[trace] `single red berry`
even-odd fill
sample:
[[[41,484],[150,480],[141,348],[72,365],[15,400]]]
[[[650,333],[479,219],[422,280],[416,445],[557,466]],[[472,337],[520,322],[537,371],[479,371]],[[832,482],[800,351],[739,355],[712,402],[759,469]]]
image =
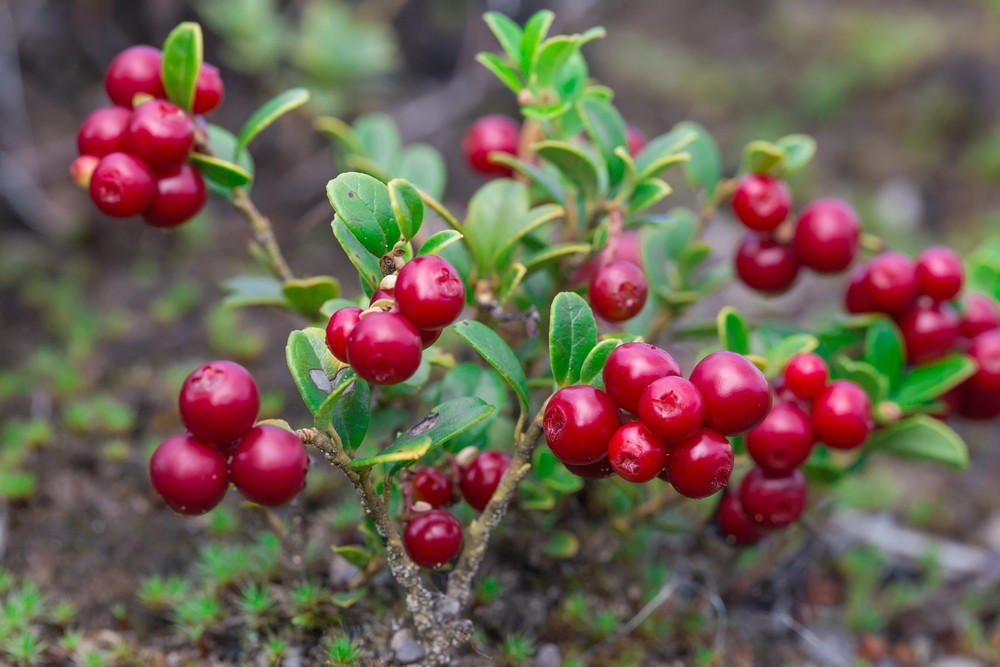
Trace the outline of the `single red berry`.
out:
[[[943,357],[953,349],[959,334],[959,319],[951,305],[946,302],[932,303],[918,302],[901,316],[897,321],[905,343],[907,361],[911,364],[919,364]]]
[[[837,273],[847,268],[853,260],[859,247],[861,228],[857,214],[847,203],[836,199],[820,199],[810,204],[801,212],[795,229],[794,246],[801,264],[819,273]]]
[[[707,412],[704,425],[725,435],[737,435],[748,432],[766,417],[771,407],[772,398],[769,385],[763,373],[746,357],[730,351],[718,351],[708,355],[696,365],[690,376],[690,380],[700,391],[704,399]]]
[[[771,476],[762,468],[756,467],[749,471],[741,482],[739,496],[740,503],[747,517],[757,525],[770,528],[785,527],[800,517],[806,506],[806,480],[801,470],[795,469],[789,475]]]
[[[94,172],[97,166],[100,162],[100,158],[90,155],[82,155],[73,160],[69,168],[69,171],[72,179],[75,184],[82,189],[89,191],[90,183]]]
[[[404,317],[395,313],[380,313],[376,312],[361,318],[348,337],[347,355],[350,365],[360,377],[374,384],[398,384],[412,376],[420,365],[422,341],[416,328]]]
[[[787,474],[804,463],[811,453],[814,442],[810,420],[803,410],[793,404],[785,403],[774,406],[764,421],[748,433],[746,439],[747,450],[752,459],[761,467],[774,474]]]
[[[453,266],[445,259],[432,255],[417,257],[408,262],[399,270],[394,292],[399,312],[419,329],[433,330],[445,327],[457,320],[465,305],[465,287],[461,277]]]
[[[868,266],[865,286],[872,301],[880,312],[891,313],[901,313],[912,305],[918,294],[916,270],[914,263],[908,256],[897,252],[885,252],[872,259]]]
[[[964,280],[964,267],[961,259],[952,249],[945,247],[932,247],[925,250],[917,257],[916,274],[920,293],[938,301],[952,300],[961,290]]]
[[[130,217],[140,214],[148,208],[155,194],[155,182],[153,173],[145,163],[129,153],[115,152],[102,158],[92,173],[89,188],[90,195],[96,206],[105,214],[112,217]]]
[[[213,444],[221,445],[237,440],[252,428],[258,414],[260,403],[258,389],[251,374],[241,365],[231,361],[220,360],[207,363],[190,373],[182,386],[179,396],[179,411],[186,428],[195,436]]]
[[[630,262],[642,268],[643,263],[639,246],[639,234],[637,229],[627,229],[622,231],[613,250],[612,259]],[[575,270],[569,280],[569,284],[574,287],[589,283],[598,269],[603,264],[604,254],[603,250],[592,256]]]
[[[544,412],[543,427],[546,442],[555,456],[564,463],[574,465],[587,465],[597,462],[608,455],[608,445],[611,438],[620,425],[620,419],[616,405],[604,391],[588,385],[578,385],[563,388],[556,392],[549,401]]]
[[[494,493],[503,475],[511,463],[510,457],[499,451],[484,451],[477,455],[464,471],[460,479],[460,487],[463,497],[470,506],[479,511],[483,511]]]
[[[588,294],[591,304],[598,315],[610,322],[619,322],[627,320],[637,315],[644,305],[648,294],[648,286],[645,276],[640,268],[632,262],[615,260],[603,265],[597,269],[589,284]]]
[[[708,428],[703,428],[692,437],[678,443],[671,443],[666,464],[666,471],[670,482],[678,493],[689,498],[702,498],[712,495],[727,485],[734,466],[734,451],[729,441],[720,433]]]
[[[964,298],[963,303],[964,307],[962,313],[960,328],[961,335],[967,338],[972,338],[983,332],[1000,328],[1000,308],[992,298],[980,293],[970,292]]]
[[[633,414],[638,414],[641,396],[647,387],[654,381],[667,376],[680,376],[680,367],[669,353],[651,344],[639,342],[621,344],[609,355],[602,372],[605,390],[618,407]]]
[[[616,473],[610,462],[610,458],[606,455],[601,459],[595,463],[581,465],[563,464],[570,472],[579,477],[586,479],[594,480],[607,478],[612,476]]]
[[[239,492],[247,499],[260,505],[271,507],[283,505],[292,500],[305,486],[309,462],[308,455],[302,442],[294,433],[274,425],[265,424],[253,428],[241,438],[230,463],[230,479]]]
[[[403,533],[403,545],[411,559],[419,566],[432,569],[440,567],[455,558],[461,549],[463,540],[462,528],[457,519],[451,514],[442,510],[431,510],[417,515],[406,524]]]
[[[848,313],[859,314],[877,312],[878,308],[868,290],[868,283],[867,279],[868,265],[862,265],[853,269],[849,277],[845,294],[845,308]]]
[[[109,97],[116,105],[131,108],[134,96],[141,93],[158,98],[165,97],[161,75],[162,63],[162,54],[160,50],[151,46],[137,45],[125,49],[112,60],[105,74],[105,88]]]
[[[768,294],[778,294],[789,290],[796,280],[800,269],[800,264],[791,245],[756,234],[751,233],[746,235],[737,250],[734,262],[737,276],[747,286],[757,291]]]
[[[861,445],[868,439],[873,425],[871,403],[867,394],[859,385],[847,380],[835,380],[813,401],[811,413],[812,432],[815,439],[835,449],[852,449]]]
[[[172,510],[185,515],[196,515],[205,513],[215,507],[224,497],[229,485],[226,460],[221,454],[206,443],[188,434],[171,437],[158,446],[149,462],[149,475],[154,488]]]
[[[643,424],[652,432],[670,442],[683,440],[695,434],[703,425],[706,413],[704,400],[699,391],[690,381],[678,376],[667,376],[654,381],[644,390],[639,403],[639,416]]]
[[[829,378],[829,368],[824,359],[815,353],[801,353],[793,356],[786,365],[783,375],[785,384],[790,391],[798,397],[804,399],[812,399],[819,395],[826,386]]]
[[[464,138],[463,150],[466,160],[475,171],[485,175],[510,176],[513,172],[509,167],[490,161],[490,154],[496,152],[517,155],[520,141],[520,126],[514,119],[507,116],[495,114],[482,117],[470,126]]]
[[[207,200],[207,190],[201,174],[190,164],[184,163],[174,170],[157,176],[154,196],[150,205],[143,214],[144,221],[151,226],[161,228],[170,228],[175,227],[193,218],[204,206]]]
[[[1000,392],[987,392],[979,390],[968,380],[955,388],[955,408],[958,414],[966,418],[974,420],[989,420],[1000,417]]]
[[[192,109],[193,114],[209,114],[221,105],[224,97],[224,85],[218,70],[215,66],[206,63],[202,63],[196,83],[196,89]]]
[[[718,507],[715,518],[717,530],[724,540],[733,545],[746,546],[757,544],[764,536],[760,527],[751,521],[743,509],[737,493],[727,491],[723,495]]]
[[[742,224],[751,230],[760,231],[772,231],[786,219],[791,206],[791,194],[788,186],[783,180],[764,174],[748,174],[740,180],[732,199],[732,207],[735,214]]]
[[[608,445],[607,454],[612,467],[619,476],[628,481],[636,483],[648,482],[659,474],[667,463],[668,453],[666,443],[659,437],[650,432],[641,422],[631,422],[620,427],[613,434]]]
[[[438,469],[427,467],[419,470],[414,476],[412,483],[413,492],[416,499],[427,503],[433,507],[438,507],[450,504],[452,500],[452,484],[449,478]]]
[[[421,339],[422,349],[426,349],[433,345],[440,337],[444,330],[442,329],[432,330],[418,329],[418,333]]]
[[[803,403],[803,400],[789,388],[784,376],[779,376],[772,381],[771,385],[773,397],[776,401],[798,404]]]
[[[971,340],[966,353],[975,361],[978,367],[977,371],[969,380],[971,385],[977,390],[990,393],[1000,393],[1000,330],[992,330],[980,334]]]
[[[644,149],[648,142],[646,135],[634,125],[628,124],[626,130],[627,150],[632,157],[637,156]]]
[[[126,141],[127,150],[141,159],[157,172],[170,171],[185,162],[193,147],[194,133],[194,125],[190,117],[179,107],[165,100],[153,100],[144,103],[135,108],[130,119]]]
[[[349,336],[359,321],[359,317],[362,312],[361,308],[355,307],[344,307],[333,313],[326,327],[326,344],[332,355],[343,363],[348,363],[347,348]]]
[[[84,120],[79,129],[77,136],[77,143],[80,154],[101,157],[114,152],[120,152],[125,150],[127,131],[132,112],[128,109],[116,106],[97,109]]]

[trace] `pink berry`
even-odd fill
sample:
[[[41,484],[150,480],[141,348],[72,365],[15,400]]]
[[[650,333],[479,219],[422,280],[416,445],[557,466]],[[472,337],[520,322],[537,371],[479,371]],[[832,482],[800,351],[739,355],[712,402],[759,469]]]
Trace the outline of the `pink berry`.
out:
[[[347,363],[347,347],[349,336],[359,321],[359,317],[362,312],[361,308],[355,307],[344,307],[333,313],[325,329],[327,346],[333,356],[343,363]]]
[[[983,332],[1000,328],[1000,308],[992,298],[980,293],[970,292],[963,299],[964,306],[960,324],[960,334],[967,338],[972,338]]]
[[[629,124],[626,129],[627,145],[627,150],[632,157],[639,155],[647,144],[647,136],[639,129],[633,125]]]
[[[932,303],[918,302],[903,314],[897,321],[905,343],[907,361],[911,364],[920,364],[943,357],[953,349],[959,334],[959,319],[951,305],[946,302]]]
[[[962,261],[954,251],[946,247],[932,247],[921,252],[917,259],[916,272],[920,293],[938,301],[945,301],[950,300],[957,296],[963,285],[964,279],[964,267]]]
[[[826,386],[829,376],[829,369],[824,359],[815,353],[800,353],[792,357],[788,362],[784,370],[784,376],[785,384],[790,391],[798,397],[804,399],[812,399],[819,395]]]
[[[192,112],[199,115],[210,113],[220,106],[224,97],[224,86],[218,69],[210,64],[203,63],[199,72],[196,84],[195,96],[192,107]]]
[[[970,342],[967,353],[977,364],[977,371],[969,380],[971,386],[980,391],[988,393],[1000,393],[1000,330],[993,330],[979,334]]]
[[[812,431],[815,438],[830,447],[837,449],[852,449],[861,445],[868,439],[873,423],[870,398],[860,386],[848,380],[835,380],[813,402],[811,411]]]
[[[918,294],[916,269],[911,259],[902,253],[894,252],[885,252],[872,259],[868,266],[865,286],[872,301],[880,312],[891,313],[902,313],[913,304]]]
[[[127,150],[148,164],[154,171],[161,172],[171,171],[184,163],[193,147],[194,135],[194,125],[190,117],[179,107],[165,100],[152,100],[139,105],[131,114],[126,141]]]

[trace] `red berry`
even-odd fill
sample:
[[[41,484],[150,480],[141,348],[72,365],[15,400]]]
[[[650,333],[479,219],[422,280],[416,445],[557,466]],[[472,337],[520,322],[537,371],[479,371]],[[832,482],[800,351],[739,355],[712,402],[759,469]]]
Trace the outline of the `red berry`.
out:
[[[772,231],[787,218],[791,205],[791,194],[787,185],[783,180],[763,174],[748,174],[741,179],[732,199],[733,211],[746,228],[757,231]]]
[[[395,301],[394,290],[380,289],[375,290],[369,301],[369,306],[373,306],[377,301],[390,301],[391,303],[387,312],[394,313],[399,313],[398,303]]]
[[[791,288],[799,273],[800,265],[792,246],[760,235],[751,233],[746,235],[737,250],[735,258],[735,267],[737,275],[744,284],[757,291],[769,294],[776,294],[784,292]]]
[[[543,426],[546,442],[555,456],[564,463],[574,465],[588,465],[607,457],[609,441],[620,425],[620,421],[617,406],[605,392],[590,386],[578,385],[563,388],[556,392],[549,401],[544,412]]]
[[[611,464],[609,458],[606,454],[602,459],[594,463],[581,465],[563,464],[570,472],[579,477],[592,480],[608,478],[616,474]]]
[[[112,60],[105,74],[105,88],[109,97],[116,105],[131,108],[134,96],[141,93],[158,98],[165,97],[161,76],[162,54],[160,50],[147,45],[137,45],[125,49]]]
[[[457,519],[450,513],[440,510],[431,510],[419,514],[408,522],[403,533],[403,545],[411,559],[419,566],[427,568],[437,568],[452,560],[461,550],[463,539],[462,529]]]
[[[914,264],[908,256],[897,252],[884,252],[870,261],[866,277],[866,287],[869,295],[879,311],[887,313],[901,313],[912,305],[918,294],[916,271]]]
[[[815,438],[830,447],[838,449],[852,449],[861,445],[867,440],[873,424],[870,398],[859,385],[847,380],[835,380],[813,402],[811,411],[812,431]]]
[[[374,384],[398,384],[412,376],[420,365],[422,341],[416,328],[404,317],[395,313],[371,313],[360,320],[350,333],[347,345],[347,355],[350,365],[360,377]]]
[[[721,434],[709,428],[703,428],[693,436],[681,442],[670,444],[666,466],[666,471],[670,482],[678,493],[689,498],[702,498],[712,495],[727,485],[734,467],[734,451],[728,440]]]
[[[703,425],[706,412],[705,404],[700,392],[691,382],[679,376],[667,376],[652,382],[644,391],[639,403],[639,415],[642,422],[650,431],[670,442],[683,440],[695,434]]]
[[[155,171],[162,172],[171,170],[184,163],[193,147],[194,133],[194,125],[190,117],[179,107],[165,100],[152,100],[139,105],[133,112],[129,123],[126,141],[127,150],[144,161]]]
[[[361,308],[355,307],[344,307],[333,313],[326,327],[326,344],[332,355],[343,363],[348,363],[347,348],[349,336],[359,321],[359,317],[362,312]]]
[[[952,350],[958,338],[959,330],[959,319],[951,305],[946,302],[934,303],[924,303],[918,302],[901,316],[897,322],[905,343],[907,361],[911,364],[918,364],[934,360],[946,355]]]
[[[867,264],[853,269],[849,277],[845,294],[845,308],[848,313],[859,314],[877,312],[878,308],[868,290],[867,274],[868,270]]]
[[[211,113],[222,103],[224,96],[224,86],[218,68],[203,62],[197,79],[195,95],[192,107],[192,112],[199,115]]]
[[[755,544],[761,540],[763,536],[761,528],[751,521],[744,511],[737,493],[727,491],[723,496],[718,507],[715,519],[717,528],[720,534],[728,543],[743,546],[747,546]]]
[[[247,499],[257,504],[272,507],[283,505],[292,500],[305,486],[309,460],[304,445],[294,433],[277,426],[265,424],[253,428],[241,438],[230,464],[230,479],[239,492]]]
[[[639,244],[639,234],[637,229],[627,229],[622,231],[613,252],[613,259],[628,261],[642,268],[643,264]],[[574,287],[589,282],[603,262],[603,252],[599,252],[591,257],[576,269],[569,280],[569,284]]]
[[[634,317],[644,306],[648,292],[648,286],[645,276],[640,268],[632,262],[620,260],[614,260],[598,268],[590,282],[588,292],[590,301],[596,313],[609,322],[620,322]]]
[[[964,298],[964,306],[961,319],[960,328],[961,335],[967,338],[972,338],[983,332],[1000,328],[1000,308],[992,298],[983,294],[974,292],[967,294]]]
[[[707,412],[705,425],[725,435],[738,435],[747,432],[761,422],[769,412],[772,399],[769,385],[763,373],[746,357],[730,351],[719,351],[710,354],[696,365],[690,376],[690,380],[699,390],[704,398]]]
[[[746,443],[748,453],[755,462],[770,473],[778,475],[787,474],[804,463],[811,453],[814,442],[809,418],[803,410],[793,404],[786,403],[774,406],[765,420],[747,434]]]
[[[954,251],[946,247],[932,247],[921,252],[917,259],[916,272],[920,293],[938,301],[952,300],[961,290],[964,279],[964,267],[962,261]]]
[[[399,271],[394,290],[394,294],[400,314],[406,317],[417,329],[435,330],[448,326],[458,318],[465,304],[465,287],[461,277],[453,266],[446,260],[437,256],[429,255],[417,257],[405,264]]]
[[[414,495],[417,500],[425,502],[434,507],[440,507],[451,503],[452,497],[452,484],[449,478],[442,472],[435,468],[423,468],[414,475],[412,483]]]
[[[801,470],[796,469],[786,476],[770,476],[761,468],[757,467],[750,470],[741,482],[739,497],[741,506],[749,519],[758,525],[771,528],[784,527],[795,521],[804,512],[806,501],[806,480]]]
[[[120,152],[125,150],[127,129],[131,116],[131,110],[116,106],[97,109],[88,116],[81,125],[77,135],[77,143],[80,154],[101,157],[114,152]]]
[[[967,353],[977,364],[979,370],[968,380],[974,389],[989,393],[1000,393],[1000,329],[982,333],[971,340]]]
[[[508,176],[513,173],[509,167],[490,161],[490,154],[495,151],[517,156],[520,139],[520,126],[514,119],[503,115],[489,115],[481,118],[471,125],[464,138],[463,150],[466,160],[473,169],[482,174]]]
[[[645,134],[635,126],[630,124],[626,127],[627,150],[632,157],[637,156],[644,149],[648,142]]]
[[[812,203],[801,212],[795,231],[794,246],[801,264],[820,273],[837,273],[847,268],[855,257],[859,246],[860,236],[860,222],[856,213],[847,203],[836,199],[821,199]]]
[[[89,188],[90,195],[96,206],[104,213],[112,217],[130,217],[141,213],[148,208],[155,194],[154,174],[146,164],[131,154],[116,151],[102,158],[91,176]]]
[[[191,165],[185,163],[173,171],[164,174],[156,179],[155,193],[152,202],[143,214],[143,220],[152,227],[169,228],[175,227],[193,218],[204,206],[207,200],[207,190],[201,174]]]
[[[229,485],[226,460],[221,454],[206,443],[188,434],[172,436],[157,447],[149,463],[149,475],[154,489],[173,510],[181,514],[190,515],[202,514],[214,508],[224,497]]]
[[[179,394],[179,411],[186,428],[195,436],[213,444],[221,445],[237,440],[251,429],[257,417],[260,403],[258,389],[251,374],[241,365],[231,361],[221,360],[208,363],[196,369],[187,376]]]
[[[667,376],[680,376],[680,367],[668,352],[648,343],[633,342],[621,345],[611,352],[605,364],[602,374],[605,390],[618,407],[634,414],[638,414],[641,396],[647,387],[654,381]]]
[[[608,445],[607,454],[612,467],[619,476],[628,481],[638,483],[650,481],[662,471],[667,463],[668,453],[666,443],[660,438],[652,433],[640,422],[632,422],[619,427],[612,436]]]
[[[976,420],[989,420],[1000,417],[1000,392],[985,392],[977,389],[968,380],[956,388],[955,405],[956,412],[966,418]]]
[[[829,369],[824,359],[815,353],[801,353],[793,356],[788,362],[784,370],[784,380],[788,389],[799,398],[806,399],[812,399],[819,395],[827,385],[829,374]]]
[[[464,471],[460,480],[460,487],[463,497],[469,505],[479,511],[485,509],[510,463],[510,457],[499,451],[484,451],[477,455]]]

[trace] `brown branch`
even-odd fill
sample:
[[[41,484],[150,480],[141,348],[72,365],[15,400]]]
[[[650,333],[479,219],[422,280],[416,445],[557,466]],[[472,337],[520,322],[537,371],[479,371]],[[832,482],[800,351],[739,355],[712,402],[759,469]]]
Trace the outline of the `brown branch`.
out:
[[[275,237],[271,223],[257,208],[244,188],[234,188],[232,202],[234,206],[249,224],[253,232],[254,241],[266,253],[275,276],[286,282],[295,278],[288,264],[283,255]]]

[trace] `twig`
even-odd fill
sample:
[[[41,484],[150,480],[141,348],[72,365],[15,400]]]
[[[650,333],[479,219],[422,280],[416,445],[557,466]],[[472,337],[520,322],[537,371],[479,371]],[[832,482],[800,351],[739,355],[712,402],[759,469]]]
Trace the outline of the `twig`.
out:
[[[288,264],[283,255],[275,237],[271,223],[257,208],[244,188],[234,188],[232,202],[235,207],[249,224],[253,232],[255,242],[262,248],[269,258],[271,269],[275,276],[286,282],[295,278]]]

